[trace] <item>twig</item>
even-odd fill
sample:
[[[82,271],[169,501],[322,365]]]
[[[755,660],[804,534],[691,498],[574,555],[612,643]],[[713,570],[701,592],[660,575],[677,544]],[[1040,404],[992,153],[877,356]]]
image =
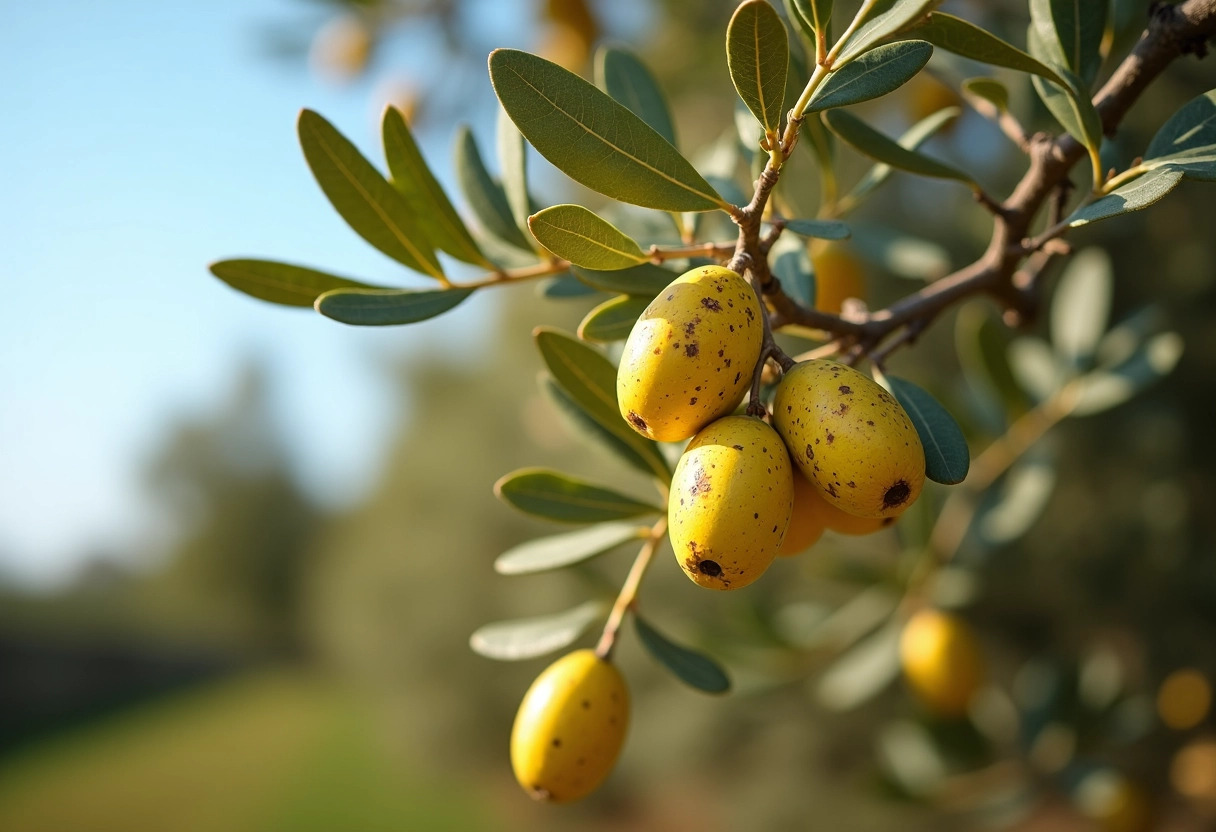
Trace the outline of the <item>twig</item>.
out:
[[[561,259],[555,258],[548,261],[516,269],[505,270],[492,273],[478,280],[462,283],[452,283],[449,288],[460,289],[476,289],[523,281],[557,274],[566,270],[571,266],[571,262]]]
[[[721,258],[731,255],[736,247],[736,242],[717,243],[710,242],[676,247],[661,247],[657,245],[652,245],[647,253],[651,262],[658,264],[674,259],[683,259],[689,257],[702,257]]]
[[[620,592],[613,606],[594,652],[602,659],[609,660],[614,647],[618,633],[626,613],[636,605],[636,597],[642,580],[667,530],[667,517],[662,517],[655,523],[633,563]]]

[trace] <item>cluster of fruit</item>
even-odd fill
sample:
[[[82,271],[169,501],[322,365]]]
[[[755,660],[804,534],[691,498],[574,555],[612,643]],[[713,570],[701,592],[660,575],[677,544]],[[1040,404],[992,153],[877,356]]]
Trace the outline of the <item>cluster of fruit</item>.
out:
[[[925,456],[918,434],[898,400],[870,378],[843,364],[818,359],[797,364],[784,374],[773,396],[771,426],[761,418],[733,414],[751,385],[764,343],[763,314],[754,290],[739,274],[720,266],[693,268],[670,284],[641,314],[625,344],[616,382],[621,414],[638,433],[658,441],[690,441],[676,467],[669,492],[668,523],[672,546],[681,568],[697,585],[720,590],[738,589],[758,579],[778,556],[803,552],[828,529],[847,534],[868,534],[889,525],[919,497],[925,478]],[[629,694],[616,666],[590,649],[568,654],[545,670],[525,695],[513,729],[510,754],[518,781],[535,797],[557,802],[577,800],[594,790],[611,770],[625,737]],[[915,615],[905,631],[903,665],[914,691],[935,710],[959,714],[980,682],[980,654],[960,622],[935,611]]]

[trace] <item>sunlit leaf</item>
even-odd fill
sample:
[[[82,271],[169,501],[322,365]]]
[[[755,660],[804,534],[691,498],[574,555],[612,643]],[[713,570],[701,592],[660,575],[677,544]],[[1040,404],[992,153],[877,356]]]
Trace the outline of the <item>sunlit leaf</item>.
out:
[[[1210,181],[1216,179],[1216,88],[1192,100],[1172,116],[1155,135],[1145,154],[1144,166],[1151,169],[1169,165],[1181,170],[1190,178]]]
[[[634,617],[635,629],[640,641],[653,657],[689,686],[708,693],[718,694],[727,692],[730,688],[730,679],[718,663],[705,654],[674,643],[635,613]]]
[[[898,145],[913,152],[936,133],[954,121],[962,111],[958,107],[947,107],[933,113],[918,122],[906,131],[897,141]],[[841,202],[851,208],[866,198],[888,179],[893,169],[889,164],[880,163],[873,166]]]
[[[908,414],[921,440],[926,455],[926,476],[932,481],[948,484],[957,484],[965,479],[969,468],[970,458],[968,445],[960,427],[952,415],[929,393],[911,382],[888,375],[886,379],[893,394]]]
[[[722,200],[677,150],[630,110],[573,73],[539,57],[509,48],[492,51],[489,62],[492,83],[501,103],[528,141],[550,162],[580,184],[621,201],[665,211],[702,211],[726,207]]]
[[[1100,119],[1081,80],[1061,63],[1049,44],[1041,39],[1039,27],[1033,21],[1028,30],[1027,40],[1030,53],[1035,59],[1050,65],[1059,77],[1059,82],[1050,81],[1039,75],[1032,76],[1032,86],[1047,108],[1063,128],[1079,141],[1092,148],[1099,148],[1102,140],[1102,127]]]
[[[601,271],[579,268],[573,270],[580,280],[603,291],[627,294],[652,299],[680,275],[654,264],[645,263],[626,269],[610,271]]]
[[[808,113],[851,105],[890,93],[904,84],[917,74],[929,60],[933,50],[930,44],[917,40],[907,40],[884,45],[876,48],[832,72],[813,95],[806,111]]]
[[[775,10],[766,0],[747,0],[737,7],[728,25],[726,45],[729,72],[736,91],[760,124],[769,132],[776,132],[781,124],[789,59],[788,39],[784,24]]]
[[[437,247],[460,260],[492,269],[493,265],[481,251],[423,158],[403,116],[396,108],[390,106],[385,110],[382,122],[382,138],[392,183],[409,203],[414,219],[426,238]]]
[[[497,152],[501,174],[501,186],[512,215],[516,228],[527,229],[528,218],[532,211],[528,192],[526,144],[523,137],[505,112],[500,108],[496,124],[496,140]]]
[[[562,568],[581,562],[611,550],[628,541],[638,539],[646,533],[646,528],[631,523],[613,522],[579,529],[570,532],[538,538],[519,544],[506,551],[495,560],[494,567],[499,574],[508,575],[528,574]]]
[[[578,332],[579,337],[585,340],[600,342],[620,341],[627,338],[638,318],[650,302],[647,298],[627,295],[623,295],[608,300],[591,310],[579,325]]]
[[[634,53],[619,47],[604,47],[597,52],[595,62],[595,76],[597,86],[618,102],[629,109],[671,144],[676,145],[675,130],[665,98],[655,79],[648,69]]]
[[[1009,99],[1009,92],[1003,83],[996,79],[984,77],[977,77],[963,81],[962,88],[965,92],[987,101],[993,105],[1000,112],[1008,111]]]
[[[645,440],[641,450],[605,428],[588,414],[586,410],[560,385],[547,373],[541,373],[540,380],[542,392],[551,401],[573,430],[582,436],[599,445],[635,469],[664,481],[670,480],[671,470],[653,442]]]
[[[1004,67],[1040,76],[1061,84],[1065,83],[1052,68],[975,24],[952,15],[932,11],[927,21],[909,32],[910,36],[926,41],[939,48],[970,59],[991,65]]]
[[[982,509],[978,516],[977,529],[980,536],[989,545],[1008,543],[1024,535],[1038,519],[1048,504],[1056,481],[1055,468],[1050,459],[1030,457],[1017,462],[1003,480],[998,490],[993,493],[993,501]]]
[[[1109,0],[1030,0],[1030,16],[1036,35],[1043,44],[1051,61],[1065,67],[1082,81],[1081,89],[1086,89],[1093,83],[1101,64],[1100,47],[1104,31]]]
[[[539,657],[570,645],[586,632],[591,625],[606,614],[608,606],[604,601],[593,600],[561,613],[492,623],[479,628],[470,638],[470,646],[475,652],[492,659],[512,661]]]
[[[785,230],[805,237],[835,240],[848,239],[851,235],[851,230],[846,223],[836,220],[802,219],[787,219],[783,221]]]
[[[1182,170],[1169,166],[1152,170],[1121,186],[1109,194],[1081,207],[1068,217],[1069,227],[1076,227],[1145,208],[1161,199],[1178,185],[1184,175]]]
[[[547,208],[528,218],[528,225],[534,237],[550,252],[580,267],[602,270],[624,269],[646,261],[647,257],[641,250],[637,243],[614,226],[591,211],[579,205],[564,204]]]
[[[443,273],[430,243],[425,236],[404,196],[331,124],[317,113],[306,109],[299,114],[297,126],[299,140],[307,162],[316,180],[335,209],[352,229],[378,250],[410,268],[434,277],[442,277]]]
[[[1183,351],[1183,341],[1176,333],[1168,332],[1159,334],[1149,339],[1125,361],[1111,368],[1094,370],[1079,380],[1080,389],[1071,414],[1078,416],[1090,415],[1120,405],[1173,370]]]
[[[343,323],[361,326],[376,326],[408,324],[432,318],[455,307],[473,293],[473,289],[455,289],[423,291],[388,289],[335,289],[320,295],[313,304],[320,314]]]
[[[522,512],[558,522],[571,523],[597,523],[665,512],[657,506],[639,501],[608,488],[595,485],[555,471],[537,468],[529,468],[516,471],[501,478],[494,486],[494,493],[503,501]]]
[[[1090,247],[1076,254],[1069,262],[1057,285],[1052,301],[1050,320],[1053,346],[1062,359],[1074,367],[1080,367],[1089,362],[1099,341],[1107,327],[1111,301],[1113,273],[1109,255],[1102,248]]]
[[[308,268],[272,261],[253,259],[232,259],[212,263],[208,268],[218,278],[239,291],[265,301],[288,306],[311,307],[321,294],[334,289],[353,288],[372,289],[376,287]]]
[[[455,143],[455,165],[458,183],[469,207],[485,232],[517,249],[531,253],[533,249],[529,241],[516,223],[512,209],[502,185],[495,181],[486,168],[476,141],[467,125],[462,125],[458,128]]]
[[[857,707],[880,693],[897,678],[899,671],[899,639],[903,622],[893,620],[860,642],[832,664],[820,675],[817,686],[817,698],[824,707],[834,711],[845,711]]]
[[[904,147],[868,125],[847,111],[833,110],[824,114],[832,131],[860,151],[892,167],[925,176],[952,179],[968,184],[974,184],[969,175],[950,165]]]
[[[1059,390],[1066,378],[1066,370],[1053,351],[1042,340],[1031,337],[1020,337],[1011,342],[1008,349],[1009,364],[1014,376],[1023,389],[1037,401],[1043,401],[1049,398]]]
[[[847,40],[836,62],[838,66],[869,52],[874,45],[912,26],[942,0],[876,0],[867,4],[861,23]]]
[[[813,44],[820,35],[825,41],[828,35],[833,5],[833,0],[790,0],[786,5],[792,19],[796,21],[806,32],[809,41]]]

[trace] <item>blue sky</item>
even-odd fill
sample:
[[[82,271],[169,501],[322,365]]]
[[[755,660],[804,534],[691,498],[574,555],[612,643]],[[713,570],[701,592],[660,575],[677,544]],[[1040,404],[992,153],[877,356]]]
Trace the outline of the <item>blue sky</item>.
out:
[[[487,295],[461,307],[441,326],[367,330],[344,327],[310,313],[262,304],[230,290],[207,274],[206,263],[230,255],[279,258],[391,285],[409,283],[409,275],[359,240],[332,211],[309,175],[294,138],[294,118],[302,105],[321,111],[376,161],[374,90],[388,74],[444,71],[424,32],[391,45],[368,78],[346,88],[320,83],[301,62],[270,59],[259,38],[268,25],[306,21],[322,6],[285,0],[222,0],[205,4],[135,2],[22,4],[7,11],[0,37],[0,287],[0,574],[30,585],[52,585],[68,577],[91,549],[135,550],[150,517],[137,472],[177,416],[213,409],[232,387],[237,368],[254,356],[272,369],[275,408],[311,490],[337,504],[355,498],[374,476],[378,446],[399,414],[380,372],[392,355],[424,361],[438,350],[462,349],[445,332],[477,332],[496,302]],[[525,32],[502,15],[508,3],[478,3],[487,45],[527,46]],[[493,95],[483,73],[469,85],[467,106],[483,144],[492,138]],[[450,124],[436,124],[421,134],[425,153],[442,177],[448,179]]]

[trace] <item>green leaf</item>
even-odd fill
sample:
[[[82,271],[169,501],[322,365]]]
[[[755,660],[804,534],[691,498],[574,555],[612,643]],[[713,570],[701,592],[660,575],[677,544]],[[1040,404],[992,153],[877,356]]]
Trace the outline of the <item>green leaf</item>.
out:
[[[619,47],[603,47],[596,52],[595,71],[596,85],[615,100],[629,109],[673,146],[677,144],[674,126],[665,98],[655,79],[648,69],[633,52]]]
[[[1074,368],[1082,367],[1090,361],[1108,323],[1111,301],[1113,273],[1110,258],[1102,248],[1092,247],[1078,252],[1069,262],[1057,285],[1052,301],[1050,321],[1053,347],[1061,359]]]
[[[634,618],[635,630],[641,643],[656,660],[689,686],[708,693],[718,694],[727,692],[730,688],[730,679],[719,664],[703,653],[675,644],[635,613]]]
[[[552,299],[584,298],[597,294],[598,290],[584,283],[571,273],[567,272],[543,281],[539,285],[539,294],[544,297]]]
[[[1125,361],[1113,368],[1095,370],[1080,379],[1080,390],[1072,412],[1073,416],[1083,416],[1097,413],[1121,404],[1173,370],[1183,351],[1183,342],[1180,336],[1171,331],[1153,336],[1138,349]]]
[[[647,439],[648,447],[644,445],[642,451],[605,428],[592,418],[578,402],[547,373],[540,373],[540,381],[542,391],[576,432],[601,446],[635,469],[664,481],[670,480],[671,474],[670,468],[654,443]]]
[[[1067,375],[1066,370],[1053,351],[1041,339],[1030,337],[1020,337],[1011,342],[1008,349],[1008,356],[1010,368],[1019,385],[1036,401],[1041,402],[1051,397],[1062,387]]]
[[[825,113],[826,120],[834,133],[863,153],[890,166],[925,176],[952,179],[972,186],[973,181],[967,174],[952,166],[904,147],[866,124],[845,110],[834,110]]]
[[[498,557],[494,563],[495,572],[505,575],[529,574],[562,568],[581,562],[611,550],[624,543],[645,536],[647,529],[632,523],[614,523],[602,524],[560,534],[534,539],[513,547]]]
[[[608,271],[602,271],[575,267],[572,271],[584,282],[602,291],[626,294],[652,299],[657,295],[679,276],[670,270],[650,263],[645,263],[627,269]]]
[[[515,248],[532,253],[534,248],[516,223],[512,209],[503,187],[493,179],[486,168],[475,139],[467,125],[461,125],[457,131],[455,147],[455,164],[458,183],[468,205],[486,233]]]
[[[409,324],[434,317],[455,307],[473,293],[473,289],[456,289],[423,291],[390,289],[335,289],[320,295],[313,304],[320,314],[343,323],[361,326],[375,326]]]
[[[1042,40],[1038,27],[1033,22],[1028,30],[1028,45],[1030,53],[1037,59],[1051,65],[1062,83],[1050,81],[1038,75],[1032,77],[1032,85],[1040,98],[1056,120],[1068,132],[1088,147],[1100,148],[1102,137],[1101,121],[1080,79],[1068,69],[1060,65],[1050,46]]]
[[[817,687],[817,698],[822,705],[833,711],[845,711],[857,707],[877,695],[897,678],[899,671],[899,639],[902,628],[901,622],[893,619],[877,631],[861,641],[833,663],[820,676]]]
[[[500,102],[529,142],[551,163],[579,183],[605,195],[624,202],[665,211],[702,211],[728,207],[685,158],[666,140],[632,112],[578,76],[542,58],[518,50],[498,49],[489,55],[490,78]]]
[[[1065,67],[1083,81],[1078,89],[1089,89],[1101,65],[1100,47],[1105,28],[1108,0],[1030,0],[1031,23],[1039,39],[1044,45],[1050,61]]]
[[[426,239],[442,250],[462,261],[491,269],[495,267],[481,251],[423,158],[401,113],[391,106],[385,109],[382,124],[382,138],[392,183],[409,204],[413,217]]]
[[[547,208],[528,218],[528,225],[534,237],[550,252],[580,267],[603,270],[624,269],[646,261],[647,257],[641,250],[637,243],[611,224],[584,207],[572,204],[564,204]]]
[[[493,623],[480,628],[470,636],[470,646],[475,652],[488,658],[511,661],[535,658],[568,646],[584,634],[591,625],[606,614],[609,605],[603,601],[593,600],[561,613]]]
[[[869,261],[900,277],[916,280],[927,281],[939,279],[950,272],[952,263],[949,252],[938,244],[883,226],[858,223],[853,226],[852,249]]]
[[[647,460],[651,471],[660,477],[669,476],[669,469],[656,444],[633,430],[621,416],[616,397],[616,368],[595,348],[554,329],[539,326],[533,334],[541,354],[554,378],[579,406],[599,425],[625,443]]]
[[[1007,112],[1009,103],[1009,94],[1005,85],[996,79],[984,77],[976,77],[964,81],[962,85],[963,91],[989,102],[1000,112]]]
[[[846,223],[835,220],[803,219],[783,219],[784,229],[804,237],[834,240],[848,239],[851,235],[851,230]]]
[[[962,111],[956,107],[948,107],[931,114],[915,124],[900,137],[897,143],[906,150],[916,150],[935,133],[954,121]],[[865,199],[888,179],[892,171],[892,167],[884,163],[879,163],[871,168],[867,173],[840,202],[851,209]]]
[[[335,127],[317,113],[306,109],[299,114],[297,129],[300,143],[307,162],[316,180],[335,209],[355,232],[381,252],[414,270],[442,279],[443,274],[432,247],[423,234],[407,201]]]
[[[774,133],[779,130],[783,113],[786,82],[789,60],[788,38],[784,25],[774,8],[765,0],[747,0],[737,7],[728,26],[726,40],[728,67],[732,81],[740,97],[767,132]]]
[[[1019,460],[1004,477],[999,487],[986,494],[977,517],[976,529],[981,539],[989,545],[998,545],[1013,541],[1025,534],[1040,516],[1049,503],[1056,481],[1055,466],[1050,459],[1032,456]]]
[[[1183,178],[1183,171],[1173,166],[1168,166],[1152,170],[1118,188],[1109,194],[1079,208],[1068,219],[1069,227],[1076,227],[1145,208],[1158,201],[1171,191]]]
[[[892,376],[886,376],[887,381],[893,394],[908,414],[921,440],[926,455],[926,476],[933,481],[946,484],[957,484],[965,479],[969,468],[970,458],[968,445],[960,427],[953,417],[931,394],[909,381]]]
[[[522,135],[516,128],[504,111],[500,108],[496,124],[496,142],[499,164],[502,176],[502,188],[516,227],[522,230],[527,228],[529,216],[532,212],[527,184],[527,168],[526,145]]]
[[[906,40],[880,46],[832,72],[812,96],[806,112],[811,113],[854,104],[890,93],[914,77],[926,65],[934,48],[924,41]]]
[[[969,304],[960,309],[956,322],[956,349],[968,386],[975,390],[986,390],[1002,404],[1002,421],[1006,421],[1006,414],[1019,415],[1027,409],[1027,399],[1024,391],[1015,378],[1008,359],[1007,330],[982,307],[976,304]],[[1002,433],[1005,425],[999,426]]]
[[[1154,136],[1145,154],[1144,166],[1151,169],[1171,165],[1181,170],[1191,178],[1216,181],[1216,88],[1192,100],[1173,115]]]
[[[608,342],[621,341],[627,338],[639,316],[647,307],[650,301],[646,298],[627,295],[623,295],[608,300],[591,310],[579,325],[578,336],[584,340],[600,342]]]
[[[811,261],[806,243],[792,236],[783,235],[776,240],[770,250],[770,267],[773,274],[780,282],[784,291],[807,308],[814,308],[817,294],[817,286]]]
[[[876,0],[867,9],[860,24],[846,42],[836,61],[837,67],[849,62],[870,51],[873,46],[913,25],[942,0]]]
[[[264,301],[289,306],[312,307],[318,296],[330,290],[348,288],[375,289],[376,287],[308,268],[272,261],[252,259],[232,259],[212,263],[209,268],[213,275],[239,291]]]
[[[521,512],[562,523],[596,523],[624,519],[641,515],[665,513],[663,508],[639,501],[610,489],[599,486],[548,469],[528,468],[509,473],[494,484],[494,492],[497,497]]]
[[[1052,68],[980,27],[960,18],[939,12],[932,12],[927,22],[910,31],[910,35],[930,43],[937,47],[969,59],[995,66],[1000,66],[1040,76],[1062,85],[1065,83]]]

